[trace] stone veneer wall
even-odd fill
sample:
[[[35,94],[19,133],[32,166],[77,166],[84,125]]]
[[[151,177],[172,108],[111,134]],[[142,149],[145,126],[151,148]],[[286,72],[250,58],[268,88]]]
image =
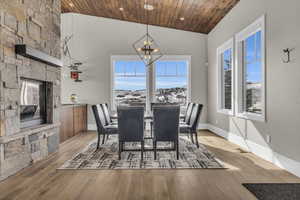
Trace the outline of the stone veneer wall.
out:
[[[34,162],[44,158],[53,152],[57,151],[59,146],[59,122],[61,73],[59,69],[15,54],[14,45],[23,43],[40,50],[50,55],[60,58],[60,18],[61,6],[60,0],[0,0],[0,180],[2,180]],[[52,124],[43,125],[39,127],[28,129],[20,129],[20,113],[19,109],[20,99],[20,77],[30,78],[45,81],[53,82],[53,89],[50,96],[52,104],[50,120]]]

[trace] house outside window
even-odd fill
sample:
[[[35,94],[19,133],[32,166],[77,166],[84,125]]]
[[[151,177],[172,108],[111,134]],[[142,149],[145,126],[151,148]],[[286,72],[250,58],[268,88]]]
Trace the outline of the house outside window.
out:
[[[149,109],[150,102],[171,103],[177,103],[184,106],[190,101],[191,92],[190,87],[190,66],[191,56],[166,56],[156,62],[151,66],[147,66],[136,56],[111,56],[111,100],[112,110],[115,111],[118,105],[143,105]]]
[[[131,104],[140,105],[146,105],[146,99],[147,87],[146,81],[147,77],[146,68],[145,64],[141,61],[137,60],[127,60],[118,60],[114,61],[113,72],[113,86],[112,90],[113,106],[115,108],[119,105],[127,105]]]
[[[188,62],[185,60],[178,60],[172,61],[162,60],[164,61],[159,61],[155,63],[155,82],[154,101],[161,103],[177,103],[181,105],[186,105],[188,101],[189,95],[189,75],[189,71]]]

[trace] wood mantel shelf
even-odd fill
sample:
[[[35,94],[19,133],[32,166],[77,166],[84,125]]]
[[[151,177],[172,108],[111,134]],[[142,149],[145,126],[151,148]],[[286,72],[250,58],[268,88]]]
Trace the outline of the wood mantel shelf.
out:
[[[36,49],[32,48],[27,45],[23,44],[17,44],[19,45],[15,45],[15,53],[23,56],[40,62],[56,67],[62,67],[63,65],[62,61],[59,59],[49,55],[43,52]]]

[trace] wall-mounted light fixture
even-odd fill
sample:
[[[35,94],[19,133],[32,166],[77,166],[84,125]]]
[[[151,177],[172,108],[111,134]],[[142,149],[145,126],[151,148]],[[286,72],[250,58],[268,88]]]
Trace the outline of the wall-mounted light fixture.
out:
[[[285,49],[283,49],[283,51],[287,58],[286,60],[284,59],[282,59],[284,63],[290,63],[291,61],[290,57],[290,53],[295,49],[291,48],[293,49],[287,48]]]

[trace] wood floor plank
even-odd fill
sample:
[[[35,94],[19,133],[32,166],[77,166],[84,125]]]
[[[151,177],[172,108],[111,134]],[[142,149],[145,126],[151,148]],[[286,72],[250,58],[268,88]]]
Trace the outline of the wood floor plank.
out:
[[[59,152],[52,154],[46,159],[36,163],[13,176],[0,183],[0,199],[7,200],[25,199],[36,200],[74,200],[98,199],[108,200],[197,200],[201,199],[210,200],[253,200],[257,199],[240,184],[247,182],[287,182],[300,183],[300,179],[295,176],[252,154],[243,150],[238,146],[231,143],[215,135],[208,131],[199,131],[199,141],[202,143],[221,160],[223,161],[227,169],[197,169],[145,170],[57,170],[65,161],[69,159],[83,148],[92,140],[97,136],[94,132],[78,135],[67,141],[61,144]]]

